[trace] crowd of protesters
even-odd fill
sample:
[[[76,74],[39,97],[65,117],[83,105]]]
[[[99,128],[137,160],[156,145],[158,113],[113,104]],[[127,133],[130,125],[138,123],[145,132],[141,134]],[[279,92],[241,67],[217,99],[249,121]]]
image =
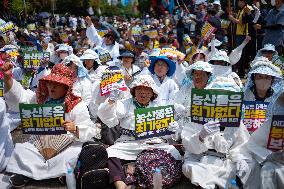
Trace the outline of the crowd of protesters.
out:
[[[229,0],[224,6],[217,0],[210,2],[203,0],[196,0],[187,6],[180,4],[171,15],[166,9],[159,17],[152,12],[140,18],[81,16],[62,16],[44,19],[40,22],[32,19],[26,20],[26,27],[18,27],[1,35],[0,40],[1,72],[4,83],[4,97],[0,99],[0,171],[13,174],[9,179],[11,187],[22,188],[32,180],[59,178],[61,182],[69,183],[65,165],[75,166],[84,142],[96,140],[106,144],[109,184],[118,189],[125,189],[142,184],[129,179],[134,173],[123,168],[126,163],[134,162],[143,150],[156,149],[164,150],[183,166],[180,173],[194,185],[203,188],[227,188],[235,178],[239,188],[267,188],[276,189],[284,187],[284,169],[283,136],[280,141],[281,150],[271,150],[268,146],[274,116],[284,116],[284,90],[283,79],[284,61],[284,0],[273,0],[269,2],[254,0],[250,5],[247,0],[237,0],[237,7],[234,11]],[[46,161],[32,142],[33,135],[28,142],[13,145],[11,132],[20,125],[19,103],[32,104],[64,104],[66,114],[62,126],[67,132],[66,136],[74,142],[66,149]],[[249,130],[242,119],[237,127],[223,127],[217,119],[204,124],[196,123],[191,119],[192,107],[192,89],[209,90],[217,89],[224,92],[242,93],[244,101],[267,103],[266,119],[261,126],[253,131]],[[175,134],[164,136],[137,140],[135,130],[135,110],[142,108],[159,107],[173,104],[175,120],[168,125],[167,129]],[[119,72],[123,75],[126,90],[120,90],[119,83],[114,83],[109,95],[101,95],[101,82],[106,74]],[[38,66],[25,68],[25,49],[49,53],[49,57],[41,58]],[[163,49],[171,49],[178,54],[160,54]],[[211,31],[205,29],[208,24]],[[175,148],[182,144],[182,149]],[[2,23],[10,21],[3,19]]]

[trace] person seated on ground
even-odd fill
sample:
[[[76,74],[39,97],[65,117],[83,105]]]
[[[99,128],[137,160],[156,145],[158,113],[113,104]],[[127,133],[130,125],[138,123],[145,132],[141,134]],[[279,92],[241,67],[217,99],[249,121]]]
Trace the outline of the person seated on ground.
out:
[[[13,66],[10,62],[6,62],[0,69],[4,75],[5,93],[4,97],[9,108],[15,111],[19,111],[19,103],[31,104],[35,103],[40,104],[65,104],[65,121],[61,124],[67,132],[67,134],[63,135],[74,141],[69,147],[49,160],[45,160],[34,144],[30,141],[23,143],[17,143],[14,151],[8,163],[6,170],[7,172],[14,173],[9,179],[12,186],[18,188],[25,186],[31,179],[40,180],[65,176],[67,168],[65,163],[69,162],[75,166],[83,142],[87,141],[96,135],[97,129],[90,119],[87,107],[80,97],[74,95],[72,91],[74,72],[63,64],[58,64],[54,66],[50,74],[40,79],[38,88],[36,93],[30,90],[25,90],[21,85],[21,84],[12,78],[12,70]]]
[[[107,67],[106,65],[101,65],[98,55],[96,52],[90,49],[87,49],[80,58],[83,62],[84,67],[88,70],[89,77],[92,83],[101,79],[102,73]]]
[[[270,102],[273,95],[274,94],[278,92],[279,88],[279,83],[282,79],[282,75],[281,70],[277,67],[273,65],[271,61],[264,57],[258,57],[260,58],[256,58],[252,63],[252,66],[249,73],[248,72],[248,77],[246,83],[244,93],[244,100],[249,101],[259,101]]]
[[[88,72],[86,68],[84,66],[80,58],[73,54],[72,54],[68,56],[61,62],[64,64],[72,70],[73,70],[74,74],[75,74],[74,77],[75,81],[73,84],[73,93],[78,96],[82,98],[83,100],[87,105],[88,106],[92,97],[91,98],[92,92],[92,84],[89,78]]]
[[[113,145],[107,148],[108,156],[108,165],[110,176],[110,182],[114,184],[117,189],[122,189],[127,188],[125,181],[125,177],[123,173],[122,161],[135,161],[139,153],[145,149],[158,148],[171,153],[176,160],[180,160],[180,155],[175,147],[165,142],[166,138],[172,136],[158,137],[141,140],[135,140],[135,120],[134,109],[141,108],[157,107],[161,104],[156,100],[160,93],[154,81],[150,75],[139,75],[135,81],[131,84],[130,89],[133,98],[122,100],[118,100],[119,91],[114,89],[111,93],[110,96],[105,102],[101,104],[98,110],[98,116],[104,124],[105,123],[108,127],[114,127],[119,123],[122,129],[122,134]],[[175,131],[177,122],[172,122],[174,123],[169,125],[169,130]]]
[[[182,86],[181,86],[179,91],[175,94],[174,102],[175,102],[174,106],[175,106],[176,117],[178,121],[180,126],[187,124],[187,122],[190,122],[190,112],[189,114],[191,103],[190,105],[191,93],[192,88],[203,89],[211,82],[214,77],[212,73],[213,69],[211,65],[208,62],[198,61],[196,62],[190,66],[186,72],[187,77],[183,79]],[[180,133],[178,133],[177,138],[174,140],[179,140],[180,138]],[[181,127],[180,130],[181,132]]]
[[[214,55],[213,54],[211,58],[209,61],[213,68],[213,72],[216,77],[225,77],[229,78],[234,81],[241,90],[244,87],[240,78],[236,73],[232,71],[232,65],[228,56],[226,52],[221,50],[217,50]]]
[[[185,151],[183,168],[183,174],[191,180],[192,184],[199,186],[202,188],[208,188],[213,189],[216,187],[223,188],[227,188],[230,180],[235,173],[239,173],[240,169],[238,166],[238,159],[244,156],[245,152],[239,149],[249,140],[249,133],[245,127],[241,122],[239,127],[220,127],[219,121],[210,121],[203,125],[189,121],[182,126],[181,137]],[[219,77],[210,82],[204,89],[217,89],[227,91],[240,92],[240,90],[236,83],[229,79]],[[242,180],[245,185],[247,180]],[[189,97],[188,101],[191,101]]]
[[[119,54],[119,45],[116,41],[117,36],[116,35],[114,32],[115,31],[110,31],[102,37],[99,35],[97,30],[94,26],[90,17],[88,16],[87,15],[86,20],[87,26],[86,35],[90,41],[94,44],[96,50],[97,47],[102,47],[99,49],[106,50],[110,53],[110,56],[115,60],[118,58]]]
[[[251,136],[246,146],[250,152],[253,158],[257,161],[260,168],[260,179],[255,179],[254,184],[258,186],[258,188],[269,188],[273,189],[284,188],[284,159],[283,146],[282,139],[278,140],[273,137],[273,130],[271,130],[275,121],[273,121],[274,116],[284,116],[284,91],[282,86],[280,92],[274,96],[269,107],[268,112],[268,116],[266,120],[261,127],[254,132]],[[276,128],[274,127],[275,131],[279,129],[282,131],[282,127]],[[280,121],[281,123],[283,119]]]
[[[68,56],[72,54],[73,54],[73,48],[71,46],[64,44],[59,44],[55,46],[55,51],[54,53],[50,55],[50,61],[51,63],[56,64],[60,63]]]
[[[117,58],[121,59],[121,64],[118,65],[123,71],[124,78],[127,86],[131,86],[129,85],[134,81],[134,77],[140,73],[141,71],[139,67],[135,65],[134,64],[135,60],[135,56],[133,52],[129,51],[126,51],[124,52]]]
[[[274,45],[270,44],[265,44],[263,48],[259,50],[255,58],[256,59],[263,56],[264,57],[269,58],[267,59],[273,63],[271,64],[273,64],[278,67],[279,67],[282,71],[284,67],[284,63],[281,60],[277,51],[276,50]],[[283,76],[283,73],[282,74]]]
[[[0,100],[0,171],[1,173],[5,169],[12,154],[14,147],[12,139],[10,132],[11,131],[10,128],[9,121],[6,116],[7,116],[6,111],[6,106],[5,102],[1,97]]]
[[[173,104],[173,101],[174,95],[178,90],[178,86],[172,77],[173,77],[174,74],[176,70],[176,63],[167,57],[165,56],[150,56],[150,65],[148,61],[146,61],[145,66],[149,66],[148,68],[149,72],[144,70],[146,69],[144,68],[141,74],[145,74],[147,73],[151,75],[155,83],[159,88],[160,92],[160,96],[159,94],[158,99],[162,105]]]

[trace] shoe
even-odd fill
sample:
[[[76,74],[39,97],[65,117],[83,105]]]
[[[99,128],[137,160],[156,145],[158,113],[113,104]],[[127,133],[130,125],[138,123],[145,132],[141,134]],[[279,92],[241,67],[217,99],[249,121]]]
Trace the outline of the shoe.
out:
[[[15,175],[12,175],[9,179],[10,184],[15,188],[21,188],[25,186],[31,179],[32,178],[29,178],[23,175],[17,174],[13,174]]]

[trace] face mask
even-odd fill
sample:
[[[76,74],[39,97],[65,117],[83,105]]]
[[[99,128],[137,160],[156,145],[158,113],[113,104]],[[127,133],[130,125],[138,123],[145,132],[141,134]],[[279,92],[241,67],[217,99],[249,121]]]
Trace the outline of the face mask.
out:
[[[62,53],[60,53],[60,59],[63,60],[67,57],[68,54]]]
[[[255,80],[255,84],[257,89],[262,90],[268,90],[271,86],[271,80],[263,79],[258,79],[260,80]]]
[[[275,6],[276,2],[275,4],[275,0],[271,0],[271,5],[274,6]]]
[[[228,76],[231,72],[232,74],[232,67],[230,66],[212,65],[213,69],[213,74],[216,76]]]

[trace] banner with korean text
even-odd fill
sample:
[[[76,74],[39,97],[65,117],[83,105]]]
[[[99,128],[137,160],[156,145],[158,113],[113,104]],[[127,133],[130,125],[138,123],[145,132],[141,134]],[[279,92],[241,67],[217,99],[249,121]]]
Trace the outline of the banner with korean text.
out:
[[[202,125],[210,121],[219,120],[221,127],[238,127],[240,123],[242,107],[243,93],[241,92],[233,92],[229,91],[212,89],[210,90],[197,89],[193,88],[191,96],[191,121],[195,123],[202,124]]]
[[[170,123],[174,122],[174,108],[173,104],[168,106],[164,106],[148,108],[141,108],[135,109],[135,138],[139,140],[140,139],[144,139],[162,136],[174,134],[173,133],[167,129]]]
[[[43,58],[50,58],[50,53],[48,52],[31,51],[26,51],[25,53],[24,51],[24,68],[36,68],[40,66],[40,60]]]
[[[126,82],[125,84],[124,78],[121,72],[122,71],[109,71],[108,73],[107,69],[103,74],[100,84],[101,94],[100,92],[101,96],[103,96],[109,94],[114,89],[113,86],[114,85],[118,85],[119,89],[119,90],[124,91],[128,90],[127,89]]]
[[[247,129],[250,133],[255,131],[256,130],[261,126],[266,119],[266,111],[269,103],[268,102],[254,101],[244,101],[243,104],[243,109],[244,115],[243,122]]]
[[[284,138],[284,116],[282,115],[274,115],[272,118],[270,131],[267,146],[267,148],[273,151],[283,150]]]
[[[21,104],[19,105],[21,121],[24,135],[25,134],[47,135],[56,135],[65,134],[67,133],[61,125],[64,121],[65,117],[65,108],[63,104],[46,104],[42,105],[36,104]]]

